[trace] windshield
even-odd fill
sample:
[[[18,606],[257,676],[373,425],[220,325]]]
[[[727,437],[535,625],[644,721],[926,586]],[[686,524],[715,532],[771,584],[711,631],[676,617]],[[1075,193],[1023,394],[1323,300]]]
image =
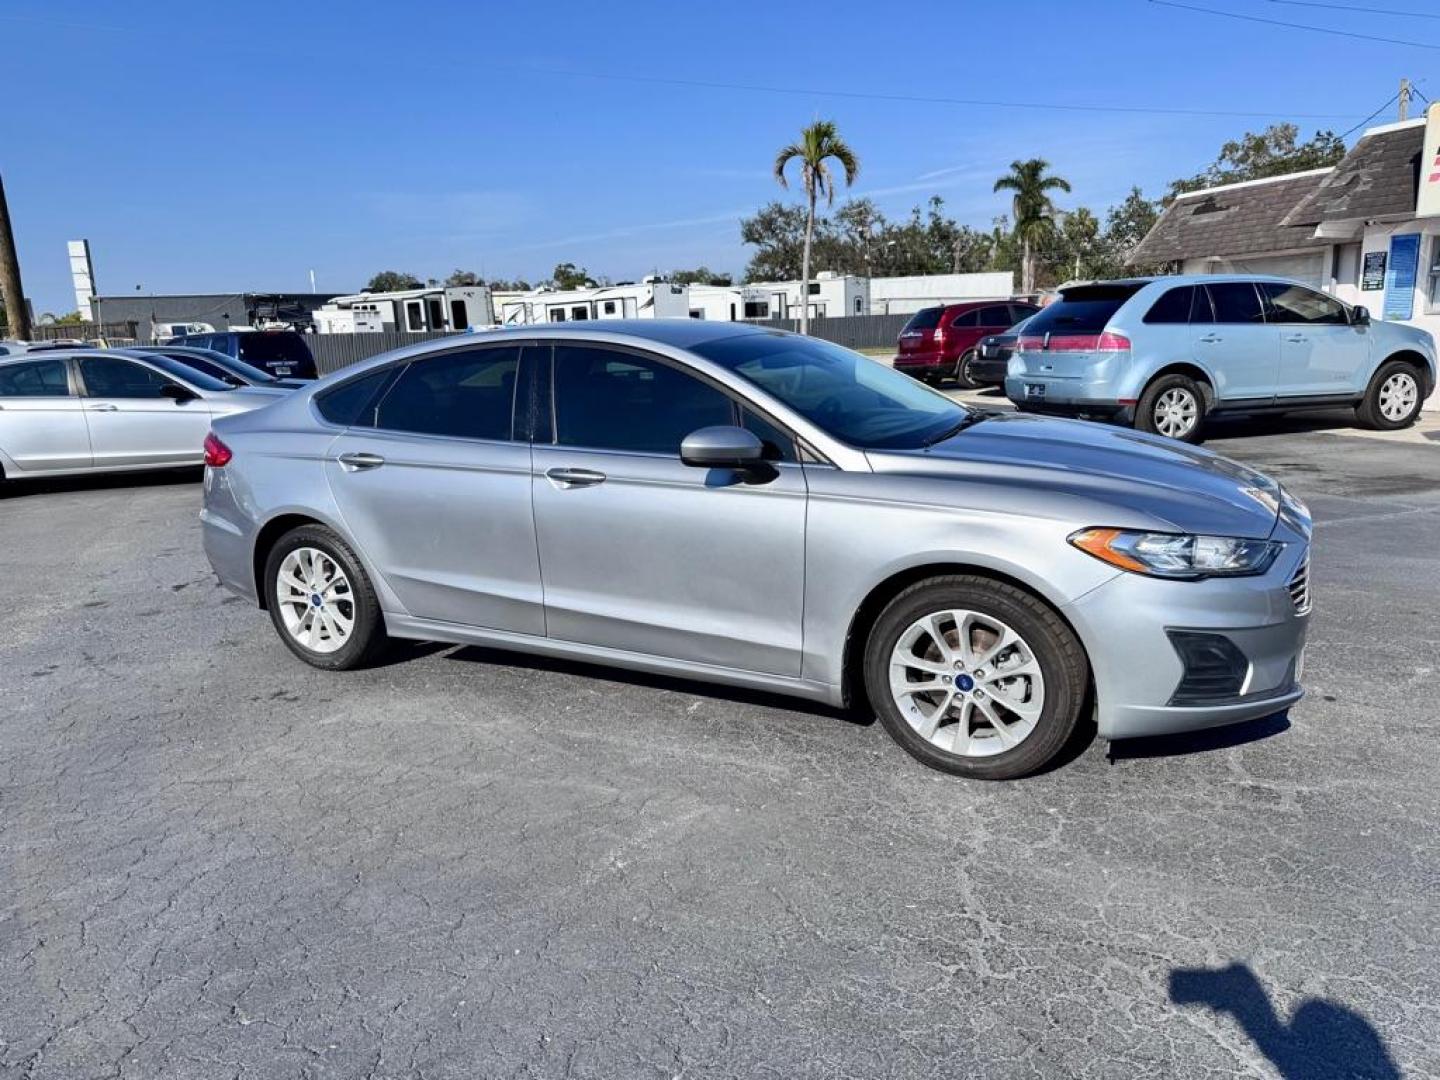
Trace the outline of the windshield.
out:
[[[234,389],[232,385],[178,361],[168,356],[157,354],[138,354],[144,356],[146,361],[171,376],[194,388],[207,391],[228,391]]]
[[[758,333],[726,337],[692,347],[693,352],[723,366],[772,395],[836,439],[858,448],[909,449],[922,447],[965,422],[971,412],[957,402],[882,364],[827,341],[780,333]]]
[[[278,381],[274,376],[241,360],[216,351],[196,348],[192,350],[172,351],[165,354],[185,363],[198,367],[208,373],[215,374],[214,369],[219,369],[253,384],[266,384]]]

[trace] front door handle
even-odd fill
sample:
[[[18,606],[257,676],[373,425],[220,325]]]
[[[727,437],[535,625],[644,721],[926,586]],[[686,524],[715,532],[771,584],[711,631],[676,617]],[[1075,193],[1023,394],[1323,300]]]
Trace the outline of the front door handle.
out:
[[[364,471],[380,467],[385,464],[385,459],[381,455],[365,452],[350,452],[339,455],[338,462],[349,472]]]
[[[1213,332],[1199,338],[1199,341],[1205,343],[1218,343],[1224,340]]]
[[[1288,343],[1303,343],[1309,339],[1303,335],[1295,334],[1284,339]]]
[[[558,467],[547,470],[546,477],[557,486],[566,488],[594,486],[604,482],[607,478],[604,473],[588,469],[574,468],[562,468]]]
[[[100,403],[89,406],[91,411],[110,412],[118,411],[118,406],[108,403]]]

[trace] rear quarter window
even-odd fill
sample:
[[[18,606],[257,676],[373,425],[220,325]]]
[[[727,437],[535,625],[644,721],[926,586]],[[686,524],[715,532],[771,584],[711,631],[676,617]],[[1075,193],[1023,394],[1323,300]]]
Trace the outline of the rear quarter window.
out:
[[[1041,310],[1026,324],[1026,334],[1099,334],[1124,304],[1141,288],[1142,284],[1117,283],[1082,286],[1062,291],[1060,298]]]
[[[322,417],[329,422],[341,426],[357,426],[374,427],[375,406],[379,392],[396,372],[397,368],[387,367],[366,375],[358,377],[317,395],[315,399],[315,407]]]

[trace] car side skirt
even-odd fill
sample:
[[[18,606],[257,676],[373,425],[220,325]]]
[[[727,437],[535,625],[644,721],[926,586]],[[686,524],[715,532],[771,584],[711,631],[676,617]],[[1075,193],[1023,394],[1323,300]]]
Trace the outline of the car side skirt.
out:
[[[839,707],[843,705],[842,687],[817,681],[698,663],[654,655],[536,636],[425,619],[387,611],[384,617],[387,634],[396,638],[475,645],[683,678],[766,691],[803,698]]]

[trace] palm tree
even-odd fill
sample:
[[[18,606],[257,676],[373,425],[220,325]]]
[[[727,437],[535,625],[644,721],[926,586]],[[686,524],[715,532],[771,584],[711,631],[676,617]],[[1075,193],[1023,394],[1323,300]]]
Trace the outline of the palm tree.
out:
[[[811,255],[817,198],[824,194],[828,205],[833,205],[835,180],[826,160],[834,158],[843,168],[846,187],[853,185],[859,170],[858,157],[839,136],[836,126],[832,121],[818,120],[803,129],[800,141],[789,145],[779,151],[774,164],[774,175],[782,187],[788,188],[785,170],[790,160],[798,158],[801,162],[801,177],[808,203],[808,210],[802,260],[801,333],[808,334]]]
[[[993,191],[1009,190],[1015,192],[1013,200],[1014,234],[1022,245],[1022,293],[1033,293],[1035,285],[1035,262],[1033,245],[1049,236],[1055,226],[1055,209],[1047,193],[1053,190],[1072,191],[1069,182],[1059,176],[1045,175],[1050,163],[1043,159],[1035,158],[1024,161],[1012,161],[1011,172],[995,181]]]

